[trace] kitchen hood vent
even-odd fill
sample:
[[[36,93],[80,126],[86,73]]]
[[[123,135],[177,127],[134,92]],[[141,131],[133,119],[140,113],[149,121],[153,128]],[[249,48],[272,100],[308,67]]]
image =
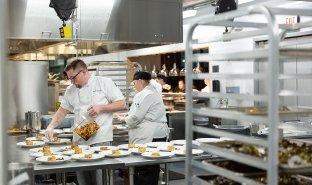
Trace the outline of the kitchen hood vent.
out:
[[[66,25],[72,26],[72,38],[60,38],[60,31],[59,33],[60,22],[54,10],[48,6],[51,0],[10,0],[9,3],[9,37],[9,54],[13,61],[18,55],[24,57],[25,55],[30,56],[30,54],[38,56],[40,55],[52,57],[58,55],[89,55],[106,53],[150,47],[167,44],[183,42],[182,15],[182,0],[76,0],[75,18],[66,21]],[[69,13],[65,15],[58,13],[61,19],[68,19]],[[76,46],[72,44],[67,43],[76,43]]]

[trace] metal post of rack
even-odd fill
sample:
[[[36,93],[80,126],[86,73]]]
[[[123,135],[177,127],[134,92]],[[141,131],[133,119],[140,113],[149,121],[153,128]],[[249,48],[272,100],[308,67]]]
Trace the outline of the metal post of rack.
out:
[[[311,96],[311,93],[303,93],[295,91],[287,91],[280,88],[280,79],[299,78],[311,78],[311,75],[302,75],[298,74],[292,75],[279,74],[283,72],[283,67],[280,71],[280,64],[282,57],[301,56],[307,57],[309,50],[305,51],[296,49],[280,49],[280,45],[286,45],[280,41],[279,29],[293,29],[293,25],[278,25],[275,19],[275,15],[299,15],[312,16],[311,10],[307,10],[274,8],[270,8],[260,5],[256,5],[217,15],[202,15],[190,23],[190,28],[187,34],[186,43],[186,141],[187,152],[186,167],[186,184],[210,184],[193,175],[192,172],[192,167],[198,167],[241,183],[252,184],[263,184],[247,177],[239,176],[232,172],[221,168],[212,164],[204,164],[198,161],[194,160],[191,154],[193,132],[203,133],[220,137],[228,137],[243,143],[247,143],[264,147],[268,149],[267,159],[263,159],[235,152],[209,144],[200,144],[198,147],[203,150],[219,156],[267,171],[267,184],[274,185],[278,184],[279,161],[278,156],[279,139],[278,124],[282,115],[279,110],[280,103],[279,96]],[[203,127],[193,125],[193,114],[207,116],[216,117],[240,121],[250,121],[258,123],[265,123],[271,128],[267,139],[263,139],[255,138]],[[267,92],[261,95],[257,90],[256,94],[237,94],[192,92],[192,84],[194,79],[206,79],[204,78],[217,79],[245,79],[257,81],[262,80],[266,85]],[[229,52],[214,54],[192,54],[192,48],[193,44],[212,43],[245,38],[257,36],[267,36],[268,42],[267,48],[257,48],[251,51]],[[239,74],[235,73],[211,74],[206,73],[196,74],[192,74],[192,62],[218,61],[222,62],[233,61],[253,62],[259,60],[266,62],[267,68],[265,72],[253,71],[256,73],[249,73]],[[262,102],[267,105],[267,109],[265,113],[261,114],[250,114],[238,109],[223,109],[202,107],[200,108],[194,108],[192,103],[193,97],[210,98],[223,98],[241,100],[256,102]],[[222,36],[208,39],[192,40],[194,30],[198,25],[221,26],[228,26],[249,28],[253,28],[246,31],[230,33]],[[252,14],[258,14],[263,15],[266,19],[267,23],[262,23],[231,21],[235,18]],[[311,22],[299,23],[294,27],[303,28],[311,27]]]

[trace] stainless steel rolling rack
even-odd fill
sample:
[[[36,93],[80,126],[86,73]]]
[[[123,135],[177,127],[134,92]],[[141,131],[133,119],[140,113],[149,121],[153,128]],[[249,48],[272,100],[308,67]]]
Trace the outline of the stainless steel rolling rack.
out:
[[[114,62],[108,61],[95,61],[97,62],[93,62],[91,66],[88,66],[88,70],[91,71],[95,71],[95,75],[100,76],[104,76],[112,79],[115,83],[121,90],[121,91],[125,97],[127,104],[127,109],[129,109],[129,104],[131,103],[134,92],[134,90],[131,86],[130,84],[132,81],[133,74],[137,71],[142,70],[142,68],[140,64],[135,62],[113,61]]]
[[[299,51],[294,48],[285,48],[281,40],[283,33],[279,33],[279,29],[286,30],[297,28],[306,28],[312,26],[311,22],[304,22],[293,25],[279,25],[276,21],[276,15],[293,15],[312,16],[312,10],[271,8],[260,5],[253,5],[255,6],[246,7],[233,11],[217,15],[208,14],[199,16],[190,23],[190,28],[187,34],[186,43],[186,132],[186,144],[187,148],[186,171],[186,184],[209,184],[208,182],[192,174],[192,168],[197,167],[244,184],[264,184],[247,177],[240,176],[235,173],[212,164],[203,163],[200,161],[194,160],[191,154],[192,138],[193,132],[203,133],[220,137],[228,137],[240,142],[252,144],[259,146],[266,147],[268,151],[266,160],[240,153],[228,150],[209,144],[201,144],[197,147],[205,151],[234,161],[261,169],[266,171],[267,180],[267,184],[274,185],[278,184],[279,165],[278,156],[279,141],[278,124],[280,121],[280,115],[279,110],[280,102],[279,98],[283,96],[297,96],[308,95],[297,91],[290,92],[282,91],[280,81],[287,78],[298,79],[312,79],[312,74],[294,74],[288,75],[283,73],[280,68],[281,63],[284,58],[297,56],[307,57],[311,57],[311,49],[308,51]],[[251,121],[259,123],[265,123],[271,128],[267,139],[262,139],[250,137],[208,128],[193,125],[193,115],[209,116],[241,121]],[[244,94],[208,93],[192,92],[193,79],[206,79],[233,79],[261,81],[266,85],[267,93],[248,95]],[[222,41],[254,37],[259,36],[268,36],[268,48],[258,48],[251,50],[239,52],[227,52],[216,54],[193,54],[192,51],[193,44],[210,43]],[[212,74],[206,73],[196,74],[192,74],[192,70],[193,62],[218,61],[222,62],[231,61],[237,61],[254,62],[259,59],[266,64],[267,69],[263,72],[248,73],[240,74],[234,73]],[[267,110],[265,114],[249,114],[245,112],[234,111],[230,109],[218,109],[205,107],[197,108],[193,107],[192,100],[197,97],[206,98],[224,98],[263,103],[267,105]],[[194,29],[200,25],[238,27],[244,28],[244,31],[225,34],[222,36],[208,39],[192,40]],[[248,22],[231,21],[236,18],[252,14],[260,14],[266,18],[267,23],[261,23],[253,22],[250,18]],[[297,44],[303,43],[307,43],[306,39],[298,40]],[[246,31],[245,28],[253,28]],[[311,97],[311,92],[307,94]]]

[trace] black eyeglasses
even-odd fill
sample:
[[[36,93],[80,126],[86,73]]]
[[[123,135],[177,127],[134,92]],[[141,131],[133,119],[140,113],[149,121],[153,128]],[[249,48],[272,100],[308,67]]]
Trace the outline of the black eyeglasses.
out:
[[[77,74],[72,77],[71,77],[68,79],[72,82],[74,82],[75,78],[79,75],[79,73],[83,71],[81,69]]]

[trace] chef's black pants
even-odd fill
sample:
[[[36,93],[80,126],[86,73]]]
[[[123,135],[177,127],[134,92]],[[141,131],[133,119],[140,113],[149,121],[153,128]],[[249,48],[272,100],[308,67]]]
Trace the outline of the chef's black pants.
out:
[[[135,167],[134,176],[134,184],[137,185],[158,185],[159,176],[160,170],[160,166],[158,165],[148,165],[150,166],[145,166]],[[166,137],[164,138],[155,138],[154,137],[153,142],[164,142],[168,139]]]

